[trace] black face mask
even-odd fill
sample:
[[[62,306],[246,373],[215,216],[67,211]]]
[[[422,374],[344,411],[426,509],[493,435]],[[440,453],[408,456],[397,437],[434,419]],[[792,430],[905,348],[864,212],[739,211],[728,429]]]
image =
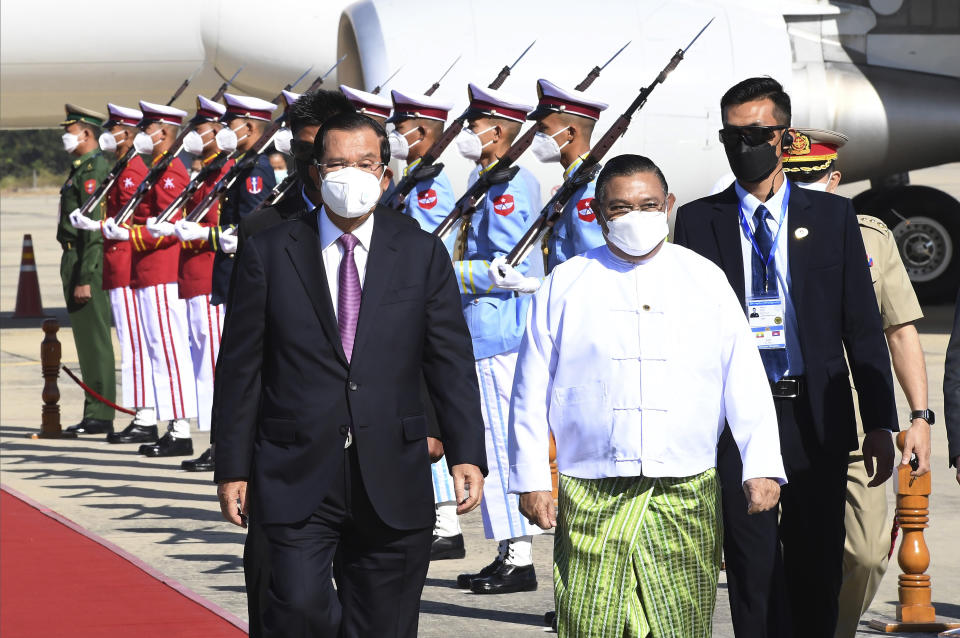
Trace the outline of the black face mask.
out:
[[[741,138],[736,145],[724,145],[727,158],[732,171],[740,182],[752,183],[761,182],[776,169],[779,159],[775,146],[765,143],[755,146],[749,146]]]

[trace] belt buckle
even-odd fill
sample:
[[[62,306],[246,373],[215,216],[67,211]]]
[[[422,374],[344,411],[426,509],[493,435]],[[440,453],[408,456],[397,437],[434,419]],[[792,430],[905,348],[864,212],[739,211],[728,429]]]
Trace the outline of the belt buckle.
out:
[[[779,398],[797,398],[800,393],[800,380],[795,378],[784,378],[774,383],[772,387],[774,397]]]

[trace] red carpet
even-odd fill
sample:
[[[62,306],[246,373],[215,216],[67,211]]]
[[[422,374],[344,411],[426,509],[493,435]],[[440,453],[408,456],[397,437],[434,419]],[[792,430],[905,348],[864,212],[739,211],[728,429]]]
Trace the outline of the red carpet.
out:
[[[204,605],[217,609],[212,603],[201,604],[153,576],[120,555],[72,528],[11,494],[3,490],[0,494],[0,634],[5,638],[128,638],[236,638],[247,636],[245,632]]]

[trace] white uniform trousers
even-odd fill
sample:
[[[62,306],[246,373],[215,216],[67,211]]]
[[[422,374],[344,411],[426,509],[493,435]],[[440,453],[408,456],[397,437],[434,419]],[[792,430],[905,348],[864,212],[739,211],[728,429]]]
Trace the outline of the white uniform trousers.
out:
[[[210,305],[210,295],[197,295],[186,300],[189,329],[189,341],[196,386],[198,417],[198,430],[208,432],[211,428],[211,422],[214,376],[216,361],[219,352],[224,305]]]
[[[489,473],[485,480],[481,507],[485,536],[498,541],[543,533],[538,526],[530,524],[518,511],[518,495],[507,493],[509,469],[509,462],[507,453],[509,405],[518,353],[514,350],[479,360],[475,364],[480,387],[482,416],[484,421],[487,461]]]
[[[178,283],[168,283],[135,290],[140,312],[141,324],[145,333],[147,349],[152,367],[158,420],[164,421],[192,418],[197,417],[197,398],[188,335],[187,307],[185,301],[178,298]]]
[[[130,287],[119,287],[108,290],[113,318],[121,353],[121,406],[128,408],[154,407],[155,401],[151,363],[146,348],[145,331],[141,323],[138,299]]]
[[[448,467],[445,456],[438,461],[431,464],[431,468],[435,501],[437,504],[456,500],[455,490],[453,480]]]

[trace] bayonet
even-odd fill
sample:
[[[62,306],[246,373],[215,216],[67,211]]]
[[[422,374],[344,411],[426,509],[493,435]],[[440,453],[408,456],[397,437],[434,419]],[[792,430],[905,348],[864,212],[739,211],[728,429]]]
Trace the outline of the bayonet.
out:
[[[457,63],[461,58],[462,54],[453,61],[453,62],[441,76],[438,80],[434,82],[432,86],[424,94],[428,96],[432,96],[439,87],[441,82]]]

